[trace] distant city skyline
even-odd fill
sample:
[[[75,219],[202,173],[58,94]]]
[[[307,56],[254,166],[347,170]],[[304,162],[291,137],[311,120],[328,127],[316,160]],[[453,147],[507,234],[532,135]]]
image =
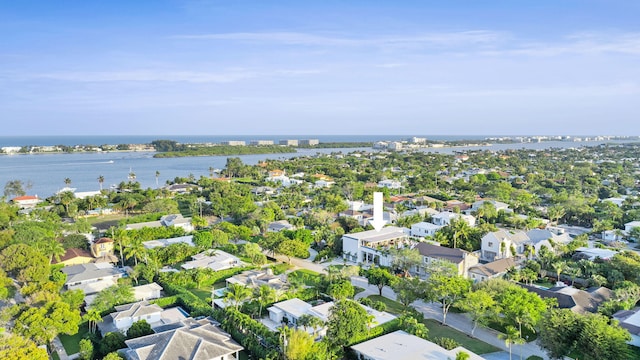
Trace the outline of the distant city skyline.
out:
[[[621,0],[458,1],[267,1],[171,0],[161,1],[59,2],[26,0],[0,3],[0,117],[3,121],[2,136],[25,135],[117,135],[194,134],[247,135],[345,134],[398,135],[412,134],[451,135],[485,134],[498,135],[538,134],[561,135],[640,135],[640,67],[640,3]]]

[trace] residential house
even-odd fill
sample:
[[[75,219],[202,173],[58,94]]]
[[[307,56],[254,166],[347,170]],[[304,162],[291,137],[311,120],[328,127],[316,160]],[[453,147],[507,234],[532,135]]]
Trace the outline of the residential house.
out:
[[[606,230],[602,231],[601,236],[602,240],[606,242],[613,242],[624,241],[624,236],[622,231],[618,229],[616,230]]]
[[[357,221],[359,225],[364,225],[365,213],[355,210],[346,210],[339,213],[338,212],[338,217],[342,217],[351,218]],[[367,216],[368,219],[371,216]]]
[[[136,321],[144,320],[153,328],[165,325],[179,322],[187,318],[188,315],[180,308],[172,308],[164,309],[155,304],[151,304],[147,301],[140,301],[138,302],[123,305],[115,306],[115,312],[103,317],[102,321],[98,323],[98,327],[103,335],[109,332],[119,331],[125,333]]]
[[[212,250],[210,249],[192,256],[192,260],[184,263],[180,266],[185,270],[194,269],[203,269],[208,268],[214,271],[220,271],[244,265],[243,262],[237,257],[221,250]]]
[[[620,326],[626,329],[630,333],[632,340],[627,343],[640,348],[640,308],[635,308],[632,310],[621,310],[613,314],[613,319],[618,320]]]
[[[352,346],[350,347],[355,353],[358,360],[396,360],[400,359],[423,360],[438,360],[455,359],[458,352],[464,352],[469,354],[469,360],[482,360],[484,358],[463,347],[459,346],[451,350],[448,350],[432,342],[410,334],[402,330],[398,330]]]
[[[496,210],[498,211],[502,210],[506,212],[513,212],[513,210],[509,208],[509,205],[503,202],[498,201],[494,200],[482,199],[474,202],[469,210],[475,212],[476,212],[482,207],[484,203],[489,203],[493,204]]]
[[[634,227],[640,227],[640,221],[630,221],[632,222],[625,223],[625,231],[628,235]]]
[[[530,240],[524,231],[518,230],[507,230],[503,229],[495,232],[491,232],[482,237],[481,242],[481,254],[480,259],[482,260],[491,262],[495,260],[510,257],[517,255],[516,247]]]
[[[240,353],[244,348],[232,339],[230,335],[221,330],[211,318],[196,320],[190,318],[182,321],[179,326],[169,326],[160,329],[154,334],[124,341],[127,347],[124,352],[126,360],[173,360],[177,359],[184,360],[236,360],[240,359]]]
[[[103,237],[94,241],[91,245],[91,252],[92,256],[96,258],[105,257],[110,255],[114,255],[114,242],[111,238]]]
[[[478,265],[478,257],[464,250],[456,248],[450,248],[442,246],[430,244],[425,242],[422,242],[417,244],[414,248],[419,252],[422,257],[422,264],[416,267],[415,272],[420,275],[428,275],[428,266],[435,261],[446,261],[454,264],[459,275],[466,277],[468,277],[468,270],[473,266]]]
[[[525,232],[518,230],[507,230],[504,229],[486,234],[481,241],[481,260],[489,261],[493,261],[497,259],[515,256],[535,256],[543,246],[552,251],[554,250],[554,244],[567,244],[571,241],[571,237],[566,233],[562,232],[559,234],[548,229],[533,229]]]
[[[12,203],[18,206],[22,209],[35,207],[37,204],[41,202],[37,195],[33,196],[27,195],[23,196],[19,196],[12,199],[11,200]]]
[[[95,260],[93,256],[87,250],[76,248],[70,248],[66,250],[65,254],[60,257],[59,261],[54,257],[52,260],[52,264],[61,264],[65,266],[69,266],[74,265],[91,263]]]
[[[592,261],[598,259],[605,260],[609,260],[619,252],[616,250],[593,248],[579,247],[581,248],[577,248],[575,253],[573,256],[574,259],[584,259]]]
[[[459,200],[449,200],[447,201],[446,201],[443,207],[443,210],[451,212],[453,212],[457,209],[461,211],[469,210],[470,206],[464,202]]]
[[[378,182],[377,187],[382,188],[395,189],[399,189],[403,188],[401,182],[396,180],[386,179],[387,180],[382,180]]]
[[[480,264],[470,267],[468,271],[469,276],[467,276],[475,282],[479,282],[484,281],[495,278],[500,278],[504,276],[510,268],[517,268],[521,265],[512,257],[500,259],[489,263],[484,264]]]
[[[161,293],[163,289],[159,284],[154,282],[147,284],[133,287],[134,298],[139,301],[145,300],[156,299],[163,297]]]
[[[558,307],[562,309],[569,309],[576,313],[597,312],[599,306],[605,302],[613,298],[613,291],[607,288],[601,287],[591,287],[586,290],[580,290],[570,286],[558,286],[548,289],[544,289],[534,286],[519,284],[521,286],[543,298],[556,298],[558,301]]]
[[[334,305],[334,302],[327,302],[314,306],[297,298],[293,298],[288,300],[276,303],[267,309],[269,313],[269,319],[262,322],[275,331],[283,322],[297,326],[299,318],[304,315],[310,315],[318,318],[327,323],[331,309]],[[373,321],[368,325],[371,327],[378,326],[395,319],[395,316],[383,311],[378,311],[367,306],[359,304],[367,313],[373,317]],[[324,336],[325,328],[319,331],[320,336]],[[313,329],[307,329],[309,332]]]
[[[194,246],[193,239],[193,235],[187,235],[187,236],[165,239],[159,239],[147,241],[143,242],[143,246],[147,249],[151,249],[159,247],[166,247],[174,244],[183,243],[190,246]]]
[[[411,236],[416,237],[433,237],[438,230],[442,227],[431,223],[425,222],[420,222],[415,224],[411,225]]]
[[[160,227],[168,227],[173,226],[183,228],[186,232],[190,232],[195,229],[191,223],[191,218],[185,218],[180,214],[171,214],[169,215],[162,216],[160,220],[156,221],[128,224],[126,226],[126,230],[137,230],[141,229],[145,227],[153,228]]]
[[[335,181],[329,180],[321,179],[316,181],[315,182],[314,184],[315,188],[328,188],[335,184]]]
[[[201,187],[198,186],[193,184],[172,184],[167,186],[164,188],[172,193],[179,194],[184,194],[189,193],[192,191],[201,191]]]
[[[409,244],[408,237],[402,228],[390,226],[381,229],[380,231],[372,230],[343,235],[342,239],[343,243],[343,258],[348,261],[356,263],[373,263],[378,265],[387,266],[391,266],[391,259],[387,251],[392,248],[400,248]]]
[[[273,270],[270,268],[264,269],[250,270],[242,272],[226,279],[227,286],[230,284],[238,284],[252,288],[258,288],[263,285],[268,286],[276,290],[284,290],[288,289],[289,285],[285,274],[278,275],[274,275]]]
[[[267,231],[268,232],[279,232],[283,230],[295,230],[295,227],[286,220],[278,220],[280,221],[275,221],[268,224]]]
[[[467,222],[471,227],[475,226],[476,220],[474,216],[470,215],[463,214],[445,211],[432,216],[432,223],[439,226],[446,226],[451,224],[452,220],[457,219],[461,219]]]
[[[109,263],[90,263],[86,264],[81,264],[64,267],[60,270],[68,276],[64,286],[68,290],[73,290],[80,289],[87,295],[96,293],[110,286],[116,285],[118,279],[124,277],[124,272],[115,268]]]

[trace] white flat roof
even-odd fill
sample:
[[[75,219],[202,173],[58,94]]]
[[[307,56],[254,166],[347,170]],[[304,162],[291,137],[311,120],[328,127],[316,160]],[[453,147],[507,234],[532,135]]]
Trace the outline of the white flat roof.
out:
[[[413,335],[411,335],[401,330],[399,330],[353,346],[352,349],[364,355],[368,358],[374,360],[396,360],[401,359],[424,360],[433,360],[454,359],[458,351],[464,351],[469,354],[471,360],[482,360],[483,358],[470,351],[460,347],[450,351],[441,347],[436,344]]]
[[[398,227],[394,226],[390,226],[381,229],[380,231],[372,230],[355,233],[347,234],[343,235],[346,237],[367,242],[376,242],[394,239],[400,237],[406,237],[406,235],[402,229]]]
[[[297,298],[294,298],[274,304],[273,303],[273,307],[281,310],[287,313],[292,315],[297,318],[307,313],[307,311],[313,307],[309,304]]]

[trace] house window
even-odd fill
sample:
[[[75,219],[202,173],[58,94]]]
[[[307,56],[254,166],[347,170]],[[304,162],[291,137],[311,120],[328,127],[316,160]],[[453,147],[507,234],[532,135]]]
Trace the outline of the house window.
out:
[[[493,242],[489,242],[488,245],[488,247],[493,247]]]

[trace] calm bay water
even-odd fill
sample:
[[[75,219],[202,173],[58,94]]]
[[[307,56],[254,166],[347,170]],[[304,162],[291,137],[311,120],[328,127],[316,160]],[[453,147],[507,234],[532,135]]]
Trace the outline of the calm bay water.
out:
[[[64,179],[68,177],[72,181],[71,186],[79,191],[90,191],[99,190],[98,176],[105,176],[104,188],[128,180],[129,173],[133,172],[143,188],[156,187],[156,171],[161,172],[157,182],[161,186],[176,177],[186,177],[192,174],[197,178],[201,176],[209,176],[209,168],[223,169],[228,156],[169,158],[153,158],[153,152],[114,152],[110,153],[88,153],[16,155],[0,155],[0,186],[4,187],[7,181],[18,179],[31,186],[26,193],[37,195],[42,198],[50,196],[65,186]],[[557,142],[497,144],[486,146],[443,148],[430,148],[423,151],[446,153],[452,153],[456,151],[487,149],[495,150],[522,149],[566,148],[584,146],[596,146],[605,142],[600,141],[575,143],[574,142]],[[296,156],[314,155],[320,153],[342,152],[346,153],[357,150],[372,150],[370,149],[300,149],[297,153],[285,154],[238,155],[245,164],[253,165],[264,159],[285,159]],[[632,141],[608,141],[608,143],[624,143]]]

